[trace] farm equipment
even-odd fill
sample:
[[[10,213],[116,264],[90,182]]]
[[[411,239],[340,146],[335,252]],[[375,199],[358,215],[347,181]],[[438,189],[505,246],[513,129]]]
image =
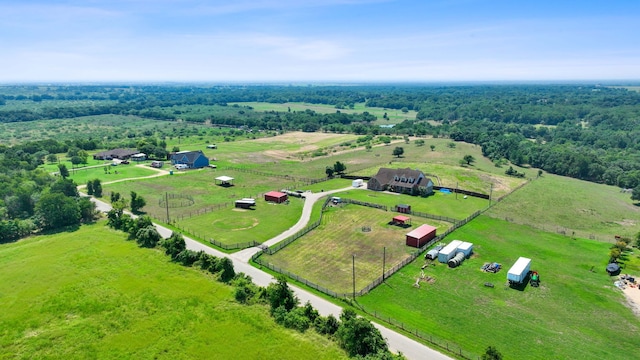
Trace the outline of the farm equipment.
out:
[[[495,263],[485,263],[481,268],[481,270],[486,271],[484,272],[497,273],[501,268],[501,264],[497,263],[493,262]]]
[[[539,285],[540,280],[539,279],[539,275],[537,271],[533,271],[531,272],[530,281],[530,285],[533,287],[538,287]]]

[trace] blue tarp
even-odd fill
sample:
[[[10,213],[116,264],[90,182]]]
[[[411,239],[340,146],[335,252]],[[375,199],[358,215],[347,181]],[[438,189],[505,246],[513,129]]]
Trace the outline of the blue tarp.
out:
[[[439,190],[441,192],[446,194],[450,194],[451,192],[451,190],[446,188],[443,188]]]

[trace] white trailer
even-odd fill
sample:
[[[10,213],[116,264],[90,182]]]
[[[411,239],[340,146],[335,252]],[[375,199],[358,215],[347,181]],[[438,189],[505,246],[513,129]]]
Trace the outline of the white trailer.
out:
[[[438,254],[438,261],[442,263],[447,263],[450,259],[454,257],[457,251],[458,246],[462,245],[462,241],[458,240],[453,240],[447,245],[442,249],[440,251]]]
[[[507,274],[507,279],[510,284],[520,284],[524,282],[529,272],[531,263],[531,259],[523,257],[520,257],[515,263],[509,270]]]
[[[458,247],[458,252],[462,252],[467,258],[470,256],[473,251],[473,244],[468,242],[462,242]]]
[[[363,184],[363,179],[356,179],[352,181],[352,187],[357,188],[361,187]]]

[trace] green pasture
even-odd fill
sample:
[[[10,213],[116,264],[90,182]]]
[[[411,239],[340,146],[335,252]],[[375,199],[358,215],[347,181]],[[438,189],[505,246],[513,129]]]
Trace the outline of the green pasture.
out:
[[[65,165],[71,174],[74,169],[78,171],[82,171],[87,167],[99,165],[108,165],[112,163],[111,161],[98,160],[94,160],[92,156],[87,157],[87,164],[74,165],[66,155],[67,154],[57,154],[59,161],[55,163],[46,162],[42,165],[39,166],[49,173],[59,172],[59,165]]]
[[[335,194],[335,196],[388,206],[389,210],[389,214],[393,214],[392,208],[399,204],[406,204],[411,205],[412,211],[428,213],[434,215],[444,216],[460,220],[464,219],[479,210],[486,208],[489,204],[488,200],[468,196],[465,200],[462,195],[446,194],[436,191],[433,196],[426,197],[414,196],[385,192],[378,192],[361,188],[346,191]],[[424,221],[430,221],[413,215],[413,222]]]
[[[640,231],[640,208],[632,203],[629,193],[621,193],[619,188],[550,174],[545,174],[505,199],[485,213],[489,216],[535,227],[545,231],[554,232],[563,232],[567,235],[613,242],[615,235],[632,237]]]
[[[67,140],[79,138],[87,139],[91,138],[104,140],[113,143],[133,141],[148,136],[155,136],[160,139],[164,139],[170,147],[194,144],[205,144],[211,142],[222,142],[226,137],[230,140],[252,138],[267,135],[262,133],[238,135],[235,129],[233,135],[228,134],[234,129],[212,127],[211,125],[147,119],[135,116],[113,115],[96,115],[66,119],[58,119],[11,123],[0,123],[0,141],[5,144],[16,144],[28,141],[33,141],[46,139]]]
[[[348,148],[341,144],[348,143],[354,143],[357,136],[349,134],[332,134],[317,140],[307,139],[292,141],[290,137],[296,134],[285,134],[286,138],[276,136],[263,138],[256,140],[251,139],[238,141],[217,143],[217,149],[206,149],[206,143],[193,145],[199,146],[209,158],[216,158],[215,163],[221,166],[231,166],[253,168],[261,171],[272,172],[286,171],[298,164],[301,160],[313,158],[312,153],[317,150],[330,153]],[[323,165],[321,173],[313,176],[324,176],[324,170],[327,165]]]
[[[108,182],[117,181],[125,179],[142,177],[155,175],[159,173],[151,168],[135,166],[135,164],[121,164],[117,166],[105,166],[90,168],[85,168],[70,170],[70,177],[77,185],[85,185],[89,180],[100,179],[103,185]]]
[[[344,352],[334,343],[312,331],[302,334],[275,324],[264,305],[248,306],[237,303],[233,298],[233,288],[220,283],[208,274],[170,262],[161,250],[140,249],[122,233],[108,229],[102,222],[73,231],[35,237],[0,246],[0,303],[4,304],[0,317],[0,358],[23,359],[50,359],[57,358],[80,359],[152,358],[169,359],[265,359],[277,354],[279,359],[346,359]]]
[[[482,354],[487,346],[495,346],[506,359],[573,359],[636,358],[629,352],[637,347],[640,321],[625,304],[625,297],[613,284],[613,279],[605,271],[610,245],[591,240],[570,238],[484,216],[480,217],[452,233],[446,240],[459,239],[474,243],[474,255],[455,270],[436,261],[434,266],[427,266],[423,273],[436,281],[432,283],[422,281],[420,288],[413,287],[425,261],[420,258],[408,265],[370,293],[358,299],[358,304],[368,312],[383,318],[391,318],[405,329],[416,330],[442,344],[453,343],[474,354]],[[506,273],[519,256],[532,258],[532,269],[540,273],[541,284],[538,289],[528,285],[520,290],[506,287]],[[500,262],[504,268],[496,274],[481,272],[480,267],[487,262]],[[486,287],[484,283],[492,283],[496,287]]]
[[[160,220],[166,220],[166,207],[160,203],[167,194],[177,196],[189,196],[193,198],[193,202],[178,199],[170,202],[170,218],[173,220],[186,218],[204,214],[209,212],[214,208],[219,209],[220,204],[230,204],[241,198],[260,198],[266,192],[293,186],[294,182],[290,179],[266,177],[245,172],[205,168],[199,170],[175,171],[173,175],[108,184],[102,187],[106,198],[112,192],[118,192],[128,199],[131,190],[146,199],[147,204],[143,209],[148,214]],[[234,177],[233,186],[225,187],[215,184],[215,178],[223,175]]]
[[[298,275],[318,285],[339,293],[351,293],[353,285],[352,279],[353,255],[355,255],[356,291],[360,290],[382,275],[384,247],[386,247],[386,270],[399,263],[417,249],[405,245],[405,234],[426,222],[442,231],[446,230],[451,224],[429,220],[423,222],[413,218],[413,227],[404,228],[389,224],[394,214],[382,210],[351,204],[335,207],[327,207],[320,226],[273,255],[263,255],[262,259],[276,266]],[[363,231],[363,227],[368,227],[371,231]]]
[[[146,130],[153,131],[168,123],[152,120],[148,120],[133,116],[109,115],[98,115],[66,119],[43,120],[15,123],[0,123],[0,139],[13,144],[33,140],[53,139],[62,140],[79,138],[112,139],[126,139],[128,135],[142,132]]]
[[[415,120],[417,112],[413,110],[404,113],[400,110],[392,109],[387,109],[376,107],[367,107],[362,103],[355,104],[353,108],[338,109],[333,105],[316,104],[293,102],[278,104],[274,103],[252,102],[241,102],[237,103],[228,103],[231,105],[251,106],[253,111],[262,112],[273,111],[280,112],[299,111],[311,110],[323,114],[334,113],[338,111],[348,114],[359,114],[366,111],[378,117],[374,124],[379,125],[400,123],[406,120]],[[389,120],[382,118],[386,112]]]
[[[233,244],[254,241],[263,242],[282,233],[294,225],[299,219],[302,211],[304,200],[296,198],[291,198],[288,204],[276,204],[267,202],[262,198],[256,199],[257,205],[254,210],[236,209],[232,203],[227,207],[191,217],[175,217],[171,220],[173,225],[207,242],[211,239],[227,244]]]

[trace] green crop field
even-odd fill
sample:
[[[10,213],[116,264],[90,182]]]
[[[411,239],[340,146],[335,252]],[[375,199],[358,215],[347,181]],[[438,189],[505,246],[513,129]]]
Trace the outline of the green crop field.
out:
[[[566,235],[597,239],[614,242],[614,235],[632,237],[640,231],[640,207],[634,205],[628,193],[621,193],[619,188],[549,174],[545,174],[508,197],[498,205],[486,212],[490,216],[536,227],[549,232],[564,232]]]
[[[338,293],[350,293],[352,289],[352,256],[355,255],[356,291],[360,290],[382,275],[383,256],[386,246],[386,270],[399,263],[417,249],[405,245],[405,234],[425,222],[443,231],[450,227],[448,223],[430,220],[423,222],[413,218],[413,227],[404,228],[389,224],[394,213],[357,205],[349,204],[338,207],[327,207],[320,226],[273,255],[263,255],[263,260],[300,276],[314,283]]]
[[[0,246],[0,302],[3,308],[0,314],[0,358],[23,359],[69,358],[76,359],[156,358],[162,359],[268,359],[276,354],[279,359],[346,359],[346,355],[334,343],[312,331],[302,334],[275,324],[265,306],[245,306],[234,302],[232,288],[197,270],[172,263],[160,250],[140,249],[123,234],[109,229],[100,222],[94,225],[82,226],[78,231],[39,236]]]
[[[596,241],[570,238],[484,216],[480,217],[449,235],[446,240],[459,239],[474,243],[474,255],[455,270],[439,263],[424,270],[425,275],[433,278],[434,283],[422,282],[420,288],[413,287],[420,274],[424,260],[417,260],[404,268],[370,293],[358,299],[358,303],[369,312],[383,318],[393,317],[395,323],[402,323],[405,329],[418,330],[442,344],[453,342],[470,353],[481,354],[487,346],[495,346],[506,359],[574,359],[635,358],[629,351],[637,347],[640,321],[625,304],[626,300],[621,292],[613,286],[613,281],[604,270],[608,259],[609,245]],[[523,291],[505,287],[507,270],[521,255],[532,259],[532,269],[540,272],[541,284],[539,288],[525,287]],[[482,272],[480,268],[484,262],[500,262],[504,268],[496,274]],[[494,283],[494,288],[484,286],[486,282]]]

